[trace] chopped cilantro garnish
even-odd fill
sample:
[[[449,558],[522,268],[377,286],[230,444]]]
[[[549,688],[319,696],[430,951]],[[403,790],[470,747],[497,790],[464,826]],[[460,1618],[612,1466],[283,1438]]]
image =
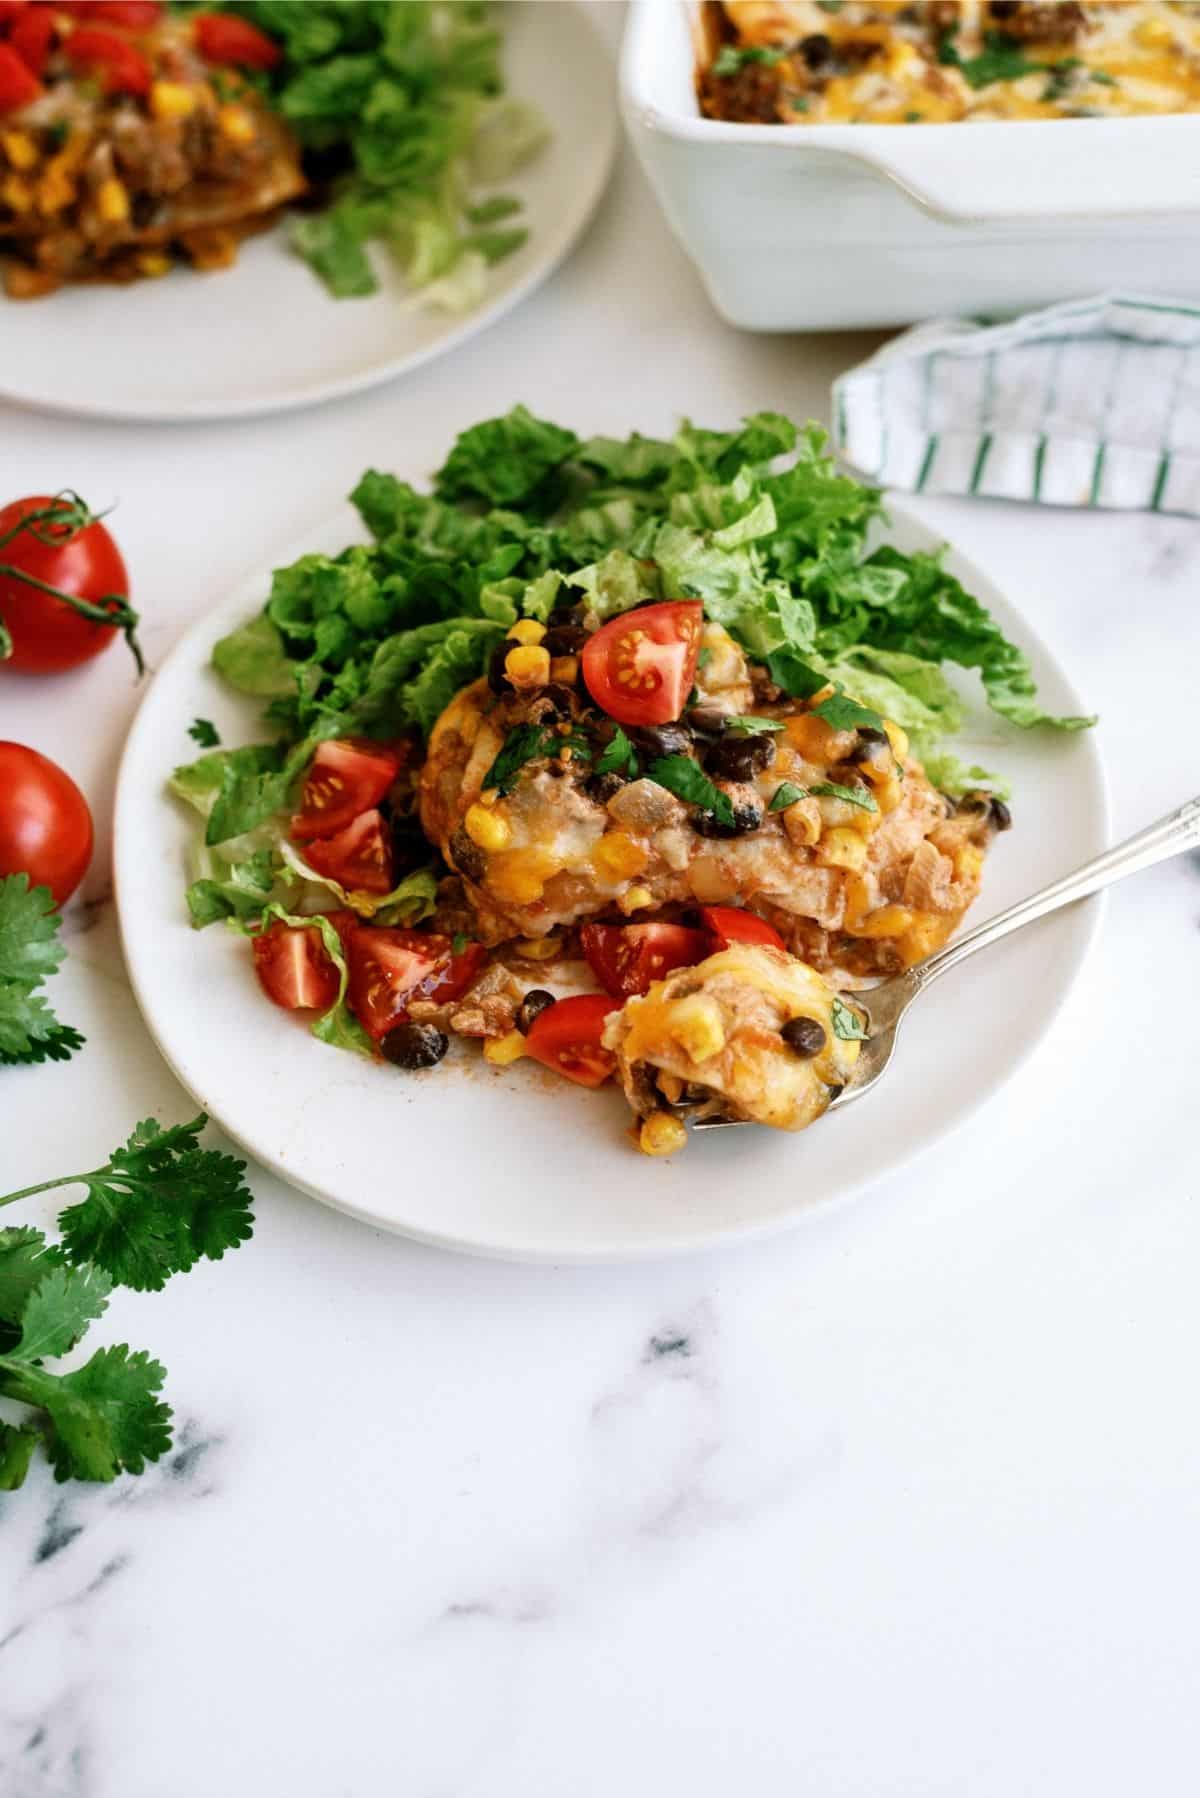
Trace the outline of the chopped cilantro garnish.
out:
[[[861,1041],[866,1039],[868,1033],[862,1015],[848,1006],[839,998],[835,997],[832,1004],[832,1015],[831,1019],[835,1036],[844,1041]]]
[[[757,734],[784,731],[786,721],[745,714],[728,716],[725,726],[726,731],[742,734]]]
[[[839,686],[838,691],[814,707],[813,714],[820,717],[834,729],[845,730],[864,728],[882,730],[884,722],[880,714],[850,698]]]
[[[812,786],[809,790],[813,797],[831,797],[870,812],[875,812],[879,809],[874,798],[865,787],[848,787],[831,781]]]
[[[734,810],[730,798],[712,783],[693,759],[683,754],[674,754],[656,759],[648,769],[649,778],[682,800],[712,814],[721,824],[732,825],[734,821]]]
[[[483,789],[497,788],[502,795],[511,791],[519,771],[529,761],[550,753],[555,741],[554,733],[539,724],[526,723],[517,726],[509,732],[502,747],[482,781]]]
[[[201,718],[196,718],[189,728],[187,733],[201,748],[213,748],[218,746],[220,742],[219,734],[211,721]]]
[[[776,790],[768,806],[768,812],[779,812],[797,803],[808,796],[808,790],[793,783],[784,781]]]
[[[612,740],[603,752],[595,766],[595,774],[616,773],[633,780],[638,774],[638,761],[634,746],[624,731],[617,725]]]
[[[780,61],[787,52],[782,48],[759,46],[738,47],[726,43],[721,49],[711,65],[711,72],[718,77],[727,77],[738,73],[744,66],[755,63],[771,67]]]

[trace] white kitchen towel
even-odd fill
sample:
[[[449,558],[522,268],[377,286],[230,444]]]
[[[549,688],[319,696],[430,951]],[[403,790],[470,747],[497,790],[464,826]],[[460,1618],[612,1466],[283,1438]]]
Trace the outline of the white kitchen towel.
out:
[[[856,470],[879,485],[920,492],[993,497],[1058,505],[1200,514],[1200,306],[1135,295],[1108,295],[1055,306],[1005,323],[982,326],[968,319],[939,320],[910,329],[834,383],[834,438],[839,452]]]

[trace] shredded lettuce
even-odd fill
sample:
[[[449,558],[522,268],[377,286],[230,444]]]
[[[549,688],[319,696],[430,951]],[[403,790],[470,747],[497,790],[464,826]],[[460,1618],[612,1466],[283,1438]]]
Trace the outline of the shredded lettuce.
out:
[[[299,139],[307,161],[322,181],[333,171],[333,201],[321,211],[296,218],[291,231],[291,244],[339,299],[370,295],[380,286],[369,248],[376,242],[398,262],[407,280],[426,302],[453,311],[467,311],[484,300],[490,266],[521,247],[528,233],[518,224],[495,225],[521,211],[518,200],[479,191],[506,180],[541,151],[550,134],[540,110],[521,98],[504,95],[500,32],[492,24],[493,9],[479,0],[355,0],[223,0],[230,9],[252,20],[281,44],[284,58],[263,84]]]

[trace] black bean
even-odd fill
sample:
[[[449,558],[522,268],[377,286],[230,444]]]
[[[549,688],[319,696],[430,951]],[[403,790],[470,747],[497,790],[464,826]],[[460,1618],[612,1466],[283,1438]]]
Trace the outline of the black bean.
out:
[[[622,776],[614,772],[608,772],[592,776],[585,782],[585,790],[588,796],[601,805],[607,805],[608,801],[627,783]]]
[[[991,16],[996,19],[1001,20],[1012,18],[1017,14],[1019,7],[1019,0],[991,0],[990,9]]]
[[[410,1071],[434,1066],[442,1060],[449,1047],[448,1036],[430,1024],[404,1022],[393,1027],[383,1038],[380,1045],[382,1055],[394,1065]]]
[[[741,782],[749,780],[769,766],[775,757],[774,733],[763,733],[749,734],[727,734],[707,750],[704,763],[706,771],[715,778]]]
[[[669,722],[658,726],[631,727],[627,733],[637,749],[647,757],[656,758],[689,753],[693,744],[692,732],[681,722]]]
[[[825,68],[833,59],[833,45],[831,40],[825,33],[814,33],[802,39],[799,45],[800,52],[808,68],[815,71]]]
[[[885,732],[874,727],[860,727],[857,733],[857,743],[847,759],[857,764],[882,760],[890,751],[890,743]]]
[[[575,654],[583,647],[589,635],[582,624],[562,624],[552,622],[540,644],[553,657],[557,657]]]
[[[997,797],[992,797],[989,807],[992,823],[998,832],[1008,831],[1012,826],[1013,819],[1010,808],[1006,803]]]
[[[560,682],[551,682],[540,691],[540,699],[551,704],[555,712],[565,717],[571,716],[574,706],[574,695],[570,687]]]
[[[407,815],[392,815],[390,831],[393,858],[398,869],[415,867],[428,861],[428,842],[416,817]]]
[[[527,1034],[538,1016],[556,1002],[554,995],[543,989],[532,989],[526,993],[516,1014],[516,1027],[523,1034]]]
[[[733,838],[756,831],[763,823],[763,812],[761,807],[755,804],[746,803],[735,806],[732,825],[722,822],[712,812],[701,812],[693,820],[693,828],[704,837],[726,839]]]
[[[486,871],[486,859],[481,849],[474,842],[463,827],[459,826],[452,835],[448,845],[450,857],[456,869],[469,879],[478,882],[482,880]]]
[[[686,715],[688,726],[697,734],[714,737],[719,736],[725,731],[729,715],[719,708],[712,706],[699,706],[689,709]]]
[[[515,645],[507,638],[496,645],[489,660],[487,678],[490,690],[499,695],[510,694],[515,690],[505,673],[505,662],[508,654]]]
[[[790,1019],[782,1026],[781,1035],[784,1041],[799,1058],[810,1059],[822,1052],[827,1042],[827,1033],[818,1021],[810,1017],[798,1016]]]
[[[586,612],[586,603],[578,587],[563,586],[559,591],[552,609],[551,618],[551,626],[583,625]]]

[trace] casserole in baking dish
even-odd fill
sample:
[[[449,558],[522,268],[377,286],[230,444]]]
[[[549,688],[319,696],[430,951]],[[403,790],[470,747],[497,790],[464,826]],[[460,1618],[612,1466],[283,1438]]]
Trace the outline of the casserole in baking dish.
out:
[[[978,117],[908,126],[877,122],[746,123],[702,116],[696,85],[696,68],[714,53],[704,8],[687,0],[634,0],[622,56],[622,101],[627,127],[674,232],[692,257],[719,312],[744,329],[781,330],[887,326],[942,314],[996,314],[1044,305],[1135,281],[1142,292],[1200,298],[1200,115],[1185,111],[1152,116],[1026,117],[1017,129],[1010,118]]]

